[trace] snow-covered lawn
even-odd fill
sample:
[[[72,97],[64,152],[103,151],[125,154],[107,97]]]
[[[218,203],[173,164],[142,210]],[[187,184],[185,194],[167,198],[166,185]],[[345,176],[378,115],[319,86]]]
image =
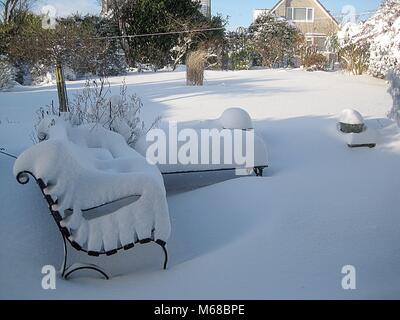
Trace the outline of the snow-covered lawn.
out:
[[[250,177],[231,180],[190,191],[177,191],[181,186],[204,183],[205,178],[193,176],[170,180],[168,201],[172,223],[172,236],[169,242],[170,270],[161,270],[161,255],[156,245],[139,246],[133,250],[107,258],[88,258],[76,253],[78,259],[98,262],[116,276],[109,281],[93,278],[78,278],[68,281],[58,280],[56,290],[45,291],[41,287],[42,265],[60,265],[62,257],[62,244],[60,236],[36,185],[19,186],[12,175],[13,160],[0,155],[0,197],[1,201],[0,244],[0,298],[102,298],[143,299],[326,298],[400,298],[400,212],[399,208],[400,172],[400,135],[397,128],[385,118],[392,102],[384,81],[367,77],[356,77],[335,73],[309,73],[298,70],[259,70],[239,72],[207,72],[205,87],[186,87],[184,72],[132,75],[126,78],[129,90],[144,98],[144,119],[149,122],[161,114],[164,120],[187,121],[216,118],[228,107],[240,106],[247,110],[256,122],[256,129],[269,145],[271,166],[265,178]],[[45,86],[20,89],[0,95],[0,148],[18,154],[31,144],[32,119],[37,108],[57,99],[55,86]],[[379,145],[374,149],[349,149],[336,130],[337,115],[345,108],[356,108],[367,118],[367,125],[380,130]],[[343,291],[341,270],[344,265],[354,265],[357,272],[357,290]],[[83,82],[68,83],[69,95],[83,87]],[[111,78],[113,89],[118,92],[122,78]]]

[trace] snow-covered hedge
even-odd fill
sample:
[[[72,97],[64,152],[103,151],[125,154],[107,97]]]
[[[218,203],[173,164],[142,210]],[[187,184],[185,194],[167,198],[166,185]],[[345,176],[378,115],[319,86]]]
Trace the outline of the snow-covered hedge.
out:
[[[360,34],[361,40],[367,41],[370,45],[370,51],[369,72],[376,77],[385,77],[390,70],[400,71],[400,0],[385,0],[379,10],[364,24],[361,35]]]
[[[384,0],[381,6],[373,16],[364,23],[348,23],[344,25],[338,34],[339,45],[340,49],[339,53],[344,60],[350,71],[357,63],[360,69],[355,73],[360,74],[367,70],[372,76],[383,78],[391,71],[400,72],[400,0]]]
[[[8,89],[14,86],[15,80],[15,70],[14,66],[10,63],[6,56],[2,55],[0,57],[0,90],[3,90]]]
[[[360,75],[368,70],[369,59],[370,55],[369,50],[369,44],[364,40],[360,40],[360,36],[362,33],[363,25],[359,23],[355,23],[349,22],[342,26],[341,30],[338,32],[337,36],[339,49],[338,52],[340,61],[343,68],[348,71],[356,75]]]

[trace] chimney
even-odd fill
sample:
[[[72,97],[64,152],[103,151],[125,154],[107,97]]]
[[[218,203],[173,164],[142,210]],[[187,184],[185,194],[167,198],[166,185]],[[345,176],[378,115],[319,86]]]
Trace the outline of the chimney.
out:
[[[102,0],[102,5],[101,16],[107,16],[107,15],[109,12],[109,0]]]

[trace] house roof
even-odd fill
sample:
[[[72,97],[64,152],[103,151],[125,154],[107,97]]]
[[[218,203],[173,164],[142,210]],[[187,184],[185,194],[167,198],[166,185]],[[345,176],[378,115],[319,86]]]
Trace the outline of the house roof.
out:
[[[318,5],[335,24],[339,25],[338,21],[333,17],[329,10],[327,10],[325,6],[318,0],[311,0],[313,1]],[[270,11],[271,12],[275,11],[285,0],[281,0],[277,2]]]

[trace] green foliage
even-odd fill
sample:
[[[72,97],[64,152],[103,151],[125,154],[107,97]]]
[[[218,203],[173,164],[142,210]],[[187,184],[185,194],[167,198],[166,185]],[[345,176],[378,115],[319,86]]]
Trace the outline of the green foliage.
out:
[[[230,65],[230,69],[235,70],[246,70],[250,68],[252,64],[254,53],[254,48],[250,40],[251,40],[249,34],[244,30],[241,32],[231,32],[227,34]]]
[[[127,66],[124,55],[119,40],[111,37],[119,35],[118,26],[113,22],[107,19],[91,15],[84,16],[74,15],[74,16],[62,19],[58,21],[56,32],[59,36],[56,40],[54,46],[61,49],[55,52],[55,59],[72,68],[79,76],[89,73],[104,76],[110,76],[124,74]],[[61,37],[62,33],[65,36]]]
[[[148,35],[144,36],[131,37],[122,43],[130,65],[134,66],[137,64],[152,64],[156,69],[171,64],[175,65],[185,60],[186,55],[189,50],[195,50],[202,46],[205,48],[217,39],[223,39],[224,30],[218,30],[210,32],[192,32],[191,30],[198,29],[213,28],[223,26],[224,22],[221,17],[215,17],[210,19],[201,14],[199,4],[190,0],[183,0],[179,1],[171,0],[161,0],[157,1],[149,0],[141,0],[122,2],[116,0],[111,2],[111,9],[113,13],[113,19],[120,27],[120,31],[121,35]],[[177,33],[165,35],[158,35],[159,33],[178,32],[176,31],[188,30],[188,32],[181,34]]]
[[[299,45],[303,38],[299,30],[294,26],[290,24],[283,18],[270,14],[262,14],[250,27],[250,34],[255,51],[260,55],[262,66],[271,67],[282,67],[294,64],[294,59]]]
[[[119,31],[117,26],[107,19],[88,15],[84,17],[77,15],[59,19],[54,30],[42,28],[42,18],[33,14],[27,14],[18,23],[14,23],[0,27],[0,37],[4,38],[3,46],[0,48],[20,70],[17,80],[22,84],[27,74],[31,77],[39,79],[54,68],[56,62],[60,62],[74,72],[78,77],[87,74],[93,74],[105,76],[123,74],[126,69],[126,62],[118,39],[108,40],[102,38],[118,35]],[[3,29],[7,31],[1,33]]]

